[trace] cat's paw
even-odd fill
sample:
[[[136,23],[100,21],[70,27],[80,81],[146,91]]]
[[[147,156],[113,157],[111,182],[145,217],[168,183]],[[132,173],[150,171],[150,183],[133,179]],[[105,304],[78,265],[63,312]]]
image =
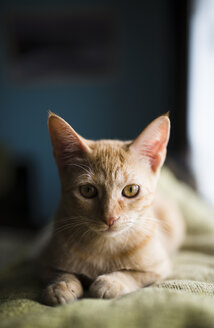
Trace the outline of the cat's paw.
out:
[[[117,297],[130,292],[126,286],[118,279],[111,276],[106,275],[102,275],[98,277],[97,277],[90,287],[90,293],[92,297],[108,299]]]
[[[72,289],[72,283],[68,283],[64,281],[60,281],[52,284],[46,287],[43,293],[42,299],[45,304],[53,306],[60,305],[73,302],[74,301],[78,298],[78,294],[76,290],[75,289],[75,284]]]

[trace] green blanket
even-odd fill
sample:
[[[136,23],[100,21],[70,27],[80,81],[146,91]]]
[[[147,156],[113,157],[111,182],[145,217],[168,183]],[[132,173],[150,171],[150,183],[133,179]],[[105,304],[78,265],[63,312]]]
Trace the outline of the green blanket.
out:
[[[76,328],[89,327],[127,327],[131,328],[140,327],[189,327],[214,327],[214,213],[190,188],[176,180],[166,168],[161,175],[160,187],[167,196],[175,199],[180,205],[186,220],[188,232],[183,248],[173,257],[174,273],[169,279],[163,282],[140,290],[125,296],[112,300],[83,299],[71,304],[55,307],[48,307],[40,303],[41,286],[35,275],[33,266],[28,262],[23,260],[11,265],[0,272],[0,327],[32,328],[51,327],[72,327]]]

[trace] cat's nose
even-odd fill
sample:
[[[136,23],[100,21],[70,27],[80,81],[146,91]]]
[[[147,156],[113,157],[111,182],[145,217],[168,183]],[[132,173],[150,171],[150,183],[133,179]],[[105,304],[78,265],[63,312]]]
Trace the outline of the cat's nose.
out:
[[[110,227],[120,218],[118,217],[114,217],[116,216],[112,217],[109,217],[105,219],[105,223]]]

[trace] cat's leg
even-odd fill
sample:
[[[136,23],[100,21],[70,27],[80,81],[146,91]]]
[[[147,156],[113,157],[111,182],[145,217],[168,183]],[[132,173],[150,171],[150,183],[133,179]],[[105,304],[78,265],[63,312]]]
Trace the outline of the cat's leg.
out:
[[[45,289],[43,292],[42,298],[44,303],[48,305],[58,305],[63,304],[70,303],[74,301],[83,295],[83,288],[81,283],[77,277],[75,275],[67,273],[62,273],[64,274],[59,274]]]
[[[171,271],[171,267],[169,262],[163,264],[164,270],[161,268],[160,272],[154,270],[142,272],[132,271],[125,271],[127,270],[113,272],[108,274],[101,275],[97,277],[90,287],[90,292],[91,296],[98,298],[107,298],[105,299],[113,298],[138,290],[138,289],[149,285],[156,282],[160,281],[164,279],[169,275]]]

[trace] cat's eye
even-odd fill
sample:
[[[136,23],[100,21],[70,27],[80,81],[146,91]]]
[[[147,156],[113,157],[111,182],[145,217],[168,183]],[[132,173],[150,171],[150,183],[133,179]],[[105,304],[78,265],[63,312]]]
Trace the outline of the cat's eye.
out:
[[[80,192],[83,197],[88,198],[93,198],[97,196],[97,190],[94,186],[90,184],[85,184],[87,185],[81,185],[80,188]]]
[[[129,184],[131,185],[127,185],[122,191],[122,195],[128,198],[132,198],[138,195],[139,191],[140,191],[140,187],[138,185],[134,184]]]

